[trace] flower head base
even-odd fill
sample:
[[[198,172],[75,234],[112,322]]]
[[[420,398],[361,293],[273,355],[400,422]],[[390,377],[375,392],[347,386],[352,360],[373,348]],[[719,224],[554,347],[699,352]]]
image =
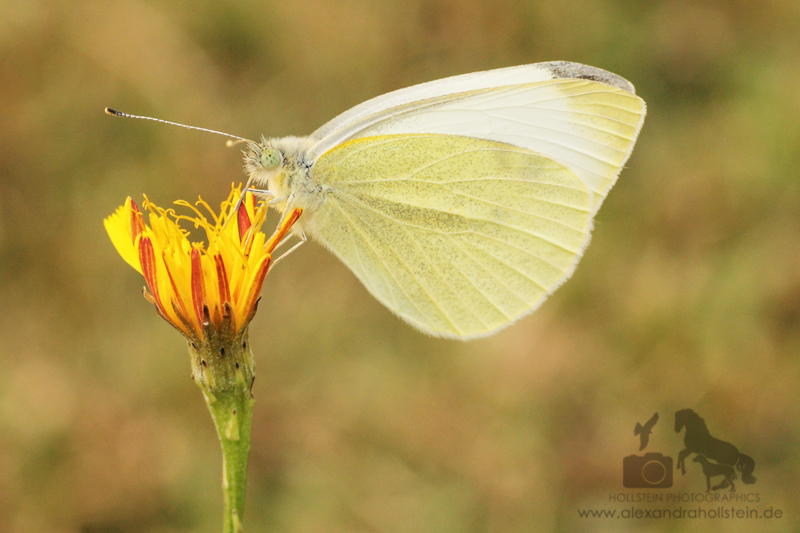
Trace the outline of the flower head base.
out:
[[[149,225],[145,224],[144,215],[130,198],[103,222],[114,245],[124,260],[144,276],[150,293],[145,290],[145,297],[155,305],[159,314],[182,333],[191,343],[199,344],[211,334],[235,336],[243,332],[254,315],[262,285],[272,260],[272,253],[302,212],[299,208],[286,215],[275,233],[268,239],[260,229],[265,220],[267,207],[264,203],[257,204],[253,195],[248,192],[235,217],[231,217],[241,195],[240,190],[233,186],[229,197],[222,204],[218,215],[201,199],[196,207],[184,201],[174,202],[191,210],[193,216],[179,215],[173,210],[157,207],[146,198],[143,205],[148,213]],[[207,245],[189,242],[189,232],[179,226],[182,220],[206,231]],[[204,215],[200,208],[207,210],[209,216]]]

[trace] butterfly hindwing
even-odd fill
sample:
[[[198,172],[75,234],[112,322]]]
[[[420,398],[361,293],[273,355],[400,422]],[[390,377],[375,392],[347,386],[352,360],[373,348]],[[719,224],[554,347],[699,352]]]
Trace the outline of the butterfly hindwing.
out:
[[[430,134],[404,134],[360,138],[343,144],[324,155],[314,168],[315,181],[327,188],[325,201],[308,226],[310,233],[340,257],[378,300],[415,326],[431,334],[463,339],[492,332],[532,310],[571,272],[588,238],[591,221],[589,213],[590,194],[581,181],[563,166],[528,150],[503,143],[461,136]]]

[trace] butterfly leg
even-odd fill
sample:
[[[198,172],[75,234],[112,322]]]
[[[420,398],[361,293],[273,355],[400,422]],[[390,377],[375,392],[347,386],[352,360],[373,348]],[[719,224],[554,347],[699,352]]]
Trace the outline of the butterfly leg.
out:
[[[293,192],[289,197],[287,201],[287,206],[283,213],[279,223],[279,227],[283,227],[289,216],[294,216],[294,209],[291,208],[295,195]],[[307,241],[307,237],[304,231],[301,228],[301,242],[295,245],[287,254],[292,251],[296,248],[301,244]],[[282,239],[274,249],[276,250],[287,241]],[[302,210],[299,211],[302,213]]]
[[[273,254],[286,240],[283,237],[302,214],[303,208],[291,208],[296,195],[292,192],[286,200],[286,206],[283,212],[276,232],[265,245],[265,248],[269,248]],[[301,245],[307,241],[307,236],[301,228],[300,233],[301,241],[273,261],[272,266],[291,253]],[[273,203],[279,199],[275,199],[267,204]]]
[[[272,254],[287,240],[282,237],[295,222],[296,222],[303,212],[302,208],[291,208],[295,195],[291,194],[287,200],[287,206],[282,215],[276,234],[266,243],[265,247],[271,247]],[[308,240],[304,231],[300,228],[300,241],[293,246],[287,251],[274,260],[272,264],[273,266],[279,261],[291,253]],[[275,243],[276,236],[278,240]]]
[[[261,189],[247,188],[246,190],[258,196],[263,197],[269,198],[271,199],[267,202],[271,204],[275,202],[274,195],[270,190],[266,189]]]
[[[284,240],[284,239],[292,227],[302,214],[303,210],[300,208],[295,208],[288,216],[283,217],[279,225],[275,231],[265,244],[264,249],[268,251],[271,255]]]
[[[250,178],[245,185],[239,198],[235,206],[231,212],[223,227],[226,227],[235,214],[237,213],[243,202],[247,192],[249,191],[259,196],[266,196],[273,199],[274,195],[268,190],[264,190],[254,189],[250,187],[253,180],[254,179]]]
[[[223,227],[226,227],[227,225],[233,217],[239,210],[244,200],[247,191],[252,181],[251,177],[246,184],[235,206],[231,211],[230,214]]]
[[[301,234],[300,238],[301,240],[293,246],[287,251],[281,255],[273,261],[272,266],[276,264],[281,260],[297,249],[308,240],[306,234],[301,229]],[[281,244],[284,242],[286,241],[282,241]],[[281,245],[279,243],[278,247]]]
[[[274,250],[277,250],[287,242],[288,242],[288,238],[283,240],[282,240],[275,246]],[[308,241],[306,237],[304,232],[300,237],[302,242]]]

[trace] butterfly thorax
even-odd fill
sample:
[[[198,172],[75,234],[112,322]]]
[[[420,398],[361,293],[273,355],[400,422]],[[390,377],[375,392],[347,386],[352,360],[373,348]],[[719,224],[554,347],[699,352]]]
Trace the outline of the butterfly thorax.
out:
[[[312,142],[308,137],[290,137],[266,139],[262,137],[261,143],[250,143],[244,157],[245,170],[248,175],[250,186],[256,189],[266,190],[269,194],[263,194],[278,211],[283,212],[289,204],[290,196],[292,208],[304,208],[304,213],[301,222],[309,222],[324,201],[326,195],[325,186],[314,183],[311,177],[313,163],[307,155]],[[263,154],[270,149],[276,150],[280,155],[280,163],[274,168],[265,168]]]

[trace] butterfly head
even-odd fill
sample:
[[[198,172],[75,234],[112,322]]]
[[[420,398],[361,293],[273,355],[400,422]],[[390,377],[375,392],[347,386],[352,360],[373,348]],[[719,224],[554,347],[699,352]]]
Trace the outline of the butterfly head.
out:
[[[244,160],[249,186],[253,189],[269,191],[265,195],[271,198],[270,204],[281,212],[285,209],[287,200],[294,193],[294,206],[306,209],[315,207],[319,200],[314,193],[315,186],[310,180],[309,172],[312,164],[308,162],[307,154],[311,139],[298,137],[262,139],[260,143],[250,142],[244,154]]]
[[[284,156],[282,151],[271,145],[271,140],[262,139],[260,143],[250,142],[247,145],[247,150],[243,151],[244,157],[245,169],[252,184],[259,188],[269,187],[270,179],[279,173],[284,163]]]

